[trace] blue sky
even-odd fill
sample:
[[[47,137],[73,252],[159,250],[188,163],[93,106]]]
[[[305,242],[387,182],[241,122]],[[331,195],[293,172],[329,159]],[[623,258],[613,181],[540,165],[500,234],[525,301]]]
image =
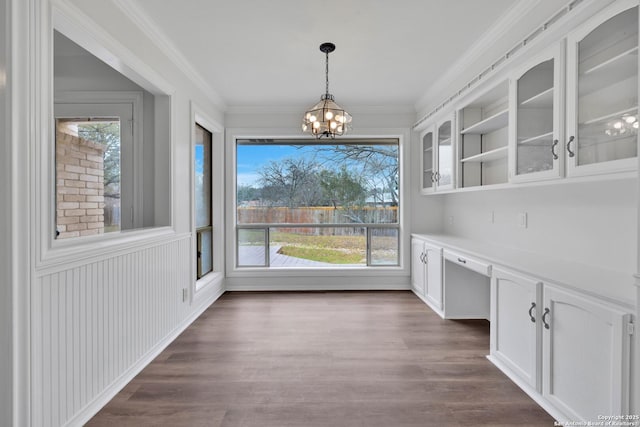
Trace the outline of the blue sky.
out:
[[[256,185],[259,178],[257,171],[262,166],[272,161],[278,161],[288,157],[294,157],[304,152],[305,148],[299,148],[289,145],[277,145],[237,145],[237,185]]]

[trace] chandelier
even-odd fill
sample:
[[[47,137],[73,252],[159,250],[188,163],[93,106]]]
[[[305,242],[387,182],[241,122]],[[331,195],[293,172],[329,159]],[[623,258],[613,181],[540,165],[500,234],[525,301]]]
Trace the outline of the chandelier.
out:
[[[336,135],[345,135],[349,129],[352,119],[351,115],[347,112],[334,101],[334,97],[329,93],[328,60],[329,53],[335,51],[335,45],[329,42],[321,43],[319,48],[325,55],[325,65],[326,87],[325,94],[321,96],[320,101],[312,107],[304,114],[302,126],[303,132],[310,133],[319,139],[323,137],[335,138]]]

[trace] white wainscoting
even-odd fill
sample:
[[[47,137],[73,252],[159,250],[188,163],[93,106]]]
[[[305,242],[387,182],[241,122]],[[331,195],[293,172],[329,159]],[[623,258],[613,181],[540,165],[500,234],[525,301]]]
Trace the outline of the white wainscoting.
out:
[[[221,284],[218,292],[211,292],[208,301],[199,301],[199,307],[189,306],[189,297],[183,303],[183,288],[191,289],[191,236],[187,234],[138,248],[125,253],[114,253],[82,265],[74,265],[67,269],[53,268],[39,274],[32,290],[32,356],[31,364],[32,380],[32,426],[80,425],[104,404],[212,302],[223,292]]]

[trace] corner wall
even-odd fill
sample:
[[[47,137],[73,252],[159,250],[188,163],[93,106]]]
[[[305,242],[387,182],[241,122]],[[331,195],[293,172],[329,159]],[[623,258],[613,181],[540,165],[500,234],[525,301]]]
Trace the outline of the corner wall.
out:
[[[6,207],[0,209],[0,235],[5,237],[0,240],[0,425],[12,425],[13,409],[12,389],[13,385],[12,370],[13,363],[12,354],[12,335],[13,324],[12,320],[11,239],[11,209]],[[11,165],[10,134],[8,127],[10,120],[9,96],[7,81],[11,77],[8,71],[8,42],[10,33],[9,29],[10,25],[7,0],[0,0],[0,40],[5,40],[0,46],[0,76],[5,76],[0,81],[0,198],[5,201],[10,200],[11,192]],[[7,205],[12,206],[11,201]]]

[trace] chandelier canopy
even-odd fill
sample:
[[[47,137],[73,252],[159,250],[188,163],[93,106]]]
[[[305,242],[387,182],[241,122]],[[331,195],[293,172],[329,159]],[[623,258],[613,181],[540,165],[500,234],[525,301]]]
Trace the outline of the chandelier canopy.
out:
[[[351,115],[336,103],[333,96],[329,93],[328,60],[329,53],[335,51],[335,44],[328,42],[320,44],[320,49],[325,55],[325,71],[326,81],[325,94],[321,96],[321,100],[307,111],[305,113],[303,119],[302,128],[303,132],[310,133],[319,139],[323,137],[335,138],[336,135],[345,135],[349,129],[352,119]]]

